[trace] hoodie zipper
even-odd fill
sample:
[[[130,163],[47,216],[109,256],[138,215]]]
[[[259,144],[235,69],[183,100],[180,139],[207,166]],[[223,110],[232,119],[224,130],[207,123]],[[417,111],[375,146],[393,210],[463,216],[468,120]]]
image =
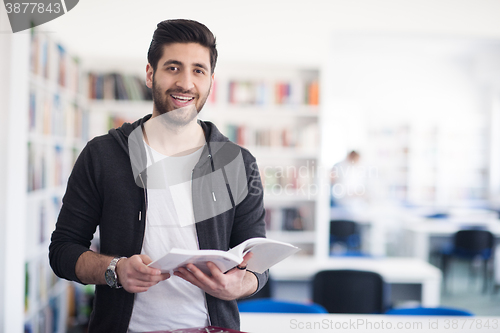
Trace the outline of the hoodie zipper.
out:
[[[144,212],[144,221],[146,221],[147,209],[148,204],[147,201],[147,196],[146,187],[144,182],[142,178],[142,174],[139,173],[139,177],[143,186],[144,194],[145,205]],[[141,217],[141,211],[140,211],[139,215],[140,219],[139,217],[140,222],[142,222]]]

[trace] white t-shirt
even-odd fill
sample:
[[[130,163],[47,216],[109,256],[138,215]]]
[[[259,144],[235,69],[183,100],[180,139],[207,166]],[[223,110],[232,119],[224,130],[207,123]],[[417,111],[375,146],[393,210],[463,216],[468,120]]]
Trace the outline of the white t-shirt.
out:
[[[154,261],[162,256],[174,247],[195,250],[199,249],[193,212],[191,180],[192,172],[202,153],[203,147],[195,152],[185,156],[177,157],[168,157],[154,150],[145,143],[148,157],[148,168],[154,163],[160,168],[153,168],[159,175],[153,175],[149,173],[152,168],[148,169],[148,186],[147,192],[148,202],[145,233],[141,253],[147,255]],[[129,332],[136,332],[170,330],[188,327],[199,327],[208,326],[208,312],[204,293],[201,289],[178,277],[173,275],[168,279],[152,287],[146,292],[136,294],[132,315],[129,326]],[[164,179],[166,184],[158,186],[159,182],[153,185],[150,181],[156,179]]]

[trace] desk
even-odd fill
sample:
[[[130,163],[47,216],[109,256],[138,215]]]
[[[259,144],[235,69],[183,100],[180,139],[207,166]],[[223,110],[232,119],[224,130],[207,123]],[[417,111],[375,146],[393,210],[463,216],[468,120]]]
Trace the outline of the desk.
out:
[[[424,218],[407,224],[404,228],[406,235],[408,253],[409,255],[423,260],[428,261],[431,248],[431,237],[444,237],[451,238],[458,231],[465,228],[476,227],[484,228],[485,230],[489,230],[496,238],[500,238],[500,221],[497,219],[486,219],[481,221],[471,222],[467,219],[460,218],[442,219],[427,219]]]
[[[442,276],[440,270],[423,260],[415,258],[376,258],[354,257],[345,257],[331,258],[324,260],[316,260],[308,258],[292,257],[277,264],[270,269],[270,275],[274,281],[311,281],[314,275],[321,270],[334,269],[342,269],[365,270],[376,272],[380,274],[387,283],[394,284],[421,284],[422,288],[421,299],[422,306],[433,307],[440,305],[440,291]]]
[[[468,332],[472,333],[483,332],[497,332],[500,328],[500,317],[464,317],[418,316],[360,315],[330,314],[280,314],[258,313],[240,313],[241,323],[240,331],[256,333],[267,333],[336,332],[364,333],[369,332],[403,332],[408,333],[441,332]],[[484,325],[488,320],[489,328],[478,329],[475,325]],[[458,327],[452,327],[453,323]]]

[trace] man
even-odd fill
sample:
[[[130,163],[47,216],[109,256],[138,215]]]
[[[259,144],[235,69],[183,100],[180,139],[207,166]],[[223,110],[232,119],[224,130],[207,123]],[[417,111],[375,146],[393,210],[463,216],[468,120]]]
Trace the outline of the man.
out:
[[[90,141],[80,155],[71,174],[61,210],[51,242],[49,255],[51,266],[58,276],[85,284],[96,284],[94,307],[89,324],[89,332],[142,332],[212,325],[239,330],[239,318],[236,300],[253,294],[262,288],[267,281],[268,275],[247,271],[245,267],[252,254],[246,255],[242,264],[227,272],[221,272],[213,263],[208,263],[211,274],[205,274],[191,263],[171,275],[146,266],[173,248],[227,250],[252,237],[265,237],[263,193],[255,158],[246,150],[230,142],[212,123],[197,120],[197,115],[203,107],[212,87],[217,56],[214,36],[203,24],[189,20],[168,20],[159,23],[149,49],[146,80],[148,87],[153,88],[153,113],[131,124],[126,124]],[[90,251],[89,246],[98,225],[100,232],[100,254]]]

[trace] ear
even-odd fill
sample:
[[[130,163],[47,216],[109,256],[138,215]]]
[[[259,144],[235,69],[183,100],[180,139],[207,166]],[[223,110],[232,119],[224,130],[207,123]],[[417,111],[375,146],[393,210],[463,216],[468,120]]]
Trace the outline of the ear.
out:
[[[146,85],[151,89],[152,89],[153,83],[153,77],[154,71],[152,66],[148,63],[146,67]]]
[[[215,80],[215,74],[214,72],[211,76],[211,80],[210,91],[212,91]]]

